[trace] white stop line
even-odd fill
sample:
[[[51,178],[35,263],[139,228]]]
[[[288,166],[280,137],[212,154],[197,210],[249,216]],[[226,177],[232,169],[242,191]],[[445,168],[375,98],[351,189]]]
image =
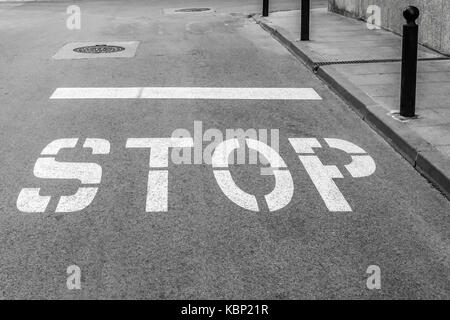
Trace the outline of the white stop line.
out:
[[[225,88],[191,87],[135,87],[109,88],[106,87],[102,88],[57,88],[49,99],[195,99],[240,100],[322,100],[319,94],[312,88]]]

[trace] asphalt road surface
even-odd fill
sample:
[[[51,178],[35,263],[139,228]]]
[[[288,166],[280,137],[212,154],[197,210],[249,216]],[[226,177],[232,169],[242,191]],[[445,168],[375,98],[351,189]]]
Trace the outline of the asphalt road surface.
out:
[[[68,30],[66,9],[71,3],[0,4],[0,297],[7,299],[28,298],[72,299],[93,298],[206,299],[357,299],[450,298],[450,203],[326,86],[247,15],[260,11],[260,1],[85,1],[77,4],[81,9],[81,30]],[[54,59],[61,48],[75,42],[108,43],[112,41],[137,41],[136,53],[130,57],[73,59]],[[266,162],[251,164],[248,155],[243,163],[227,164],[221,151],[220,134],[232,145],[237,142],[241,150],[258,149],[273,161],[271,170]],[[81,273],[81,290],[67,285],[69,275],[66,268],[75,264]],[[242,139],[225,138],[227,131],[239,128],[256,131],[259,136]],[[274,11],[298,7],[298,1],[272,1]],[[211,7],[213,12],[175,13],[171,8]],[[367,272],[370,265],[381,272],[380,282]],[[218,151],[211,161],[198,158]],[[177,128],[184,138],[171,136]],[[176,155],[184,156],[184,163],[177,162]],[[323,5],[326,1],[316,1],[313,6]]]

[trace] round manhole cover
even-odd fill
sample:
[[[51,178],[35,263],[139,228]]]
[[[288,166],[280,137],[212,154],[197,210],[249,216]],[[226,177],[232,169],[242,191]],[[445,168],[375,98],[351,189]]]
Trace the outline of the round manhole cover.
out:
[[[73,49],[73,51],[79,53],[96,54],[109,53],[113,53],[123,51],[125,50],[125,48],[120,46],[116,46],[101,44],[102,45],[97,45],[81,47]]]
[[[209,11],[212,9],[208,8],[184,8],[182,9],[178,9],[174,11],[176,12],[200,12]]]

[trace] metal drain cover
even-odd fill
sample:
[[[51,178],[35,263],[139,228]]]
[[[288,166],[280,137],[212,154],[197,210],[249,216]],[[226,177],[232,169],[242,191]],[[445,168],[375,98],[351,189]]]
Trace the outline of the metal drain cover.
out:
[[[126,49],[124,47],[111,45],[102,44],[98,45],[80,47],[73,49],[73,51],[78,53],[95,54],[103,54],[119,52],[123,51]]]
[[[140,41],[114,41],[98,40],[91,42],[74,42],[68,43],[58,50],[52,58],[58,60],[65,59],[92,59],[115,58],[131,58],[135,56]]]
[[[177,12],[183,12],[187,13],[192,12],[202,12],[209,11],[212,9],[210,8],[181,8],[183,9],[178,9],[174,11]]]

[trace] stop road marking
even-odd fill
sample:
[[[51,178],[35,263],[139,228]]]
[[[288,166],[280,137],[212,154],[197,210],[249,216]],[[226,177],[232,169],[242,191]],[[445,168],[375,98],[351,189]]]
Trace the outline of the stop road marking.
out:
[[[93,202],[102,179],[102,167],[96,163],[74,162],[57,162],[55,157],[62,148],[74,148],[78,142],[77,138],[54,140],[45,147],[36,161],[33,172],[36,177],[42,179],[78,179],[82,185],[74,195],[61,196],[55,212],[75,212],[83,210]],[[126,148],[149,148],[149,170],[147,188],[146,212],[165,212],[169,210],[168,202],[169,184],[169,148],[193,148],[194,142],[192,138],[129,138],[126,144]],[[336,166],[324,165],[313,150],[322,146],[317,138],[289,138],[289,141],[319,194],[330,212],[351,212],[352,209],[333,180],[345,178]],[[244,191],[237,186],[228,168],[231,154],[242,145],[238,138],[226,140],[215,146],[212,161],[213,174],[220,188],[226,197],[238,206],[250,211],[258,212],[260,209],[255,196]],[[244,141],[248,148],[255,150],[264,156],[271,167],[271,171],[275,179],[275,189],[264,197],[270,212],[281,210],[289,204],[294,194],[294,183],[290,172],[278,152],[264,142],[246,137]],[[340,150],[351,156],[352,162],[344,166],[353,178],[361,178],[368,177],[376,171],[376,165],[372,157],[358,146],[346,140],[331,138],[324,139],[328,147]],[[25,213],[45,213],[52,196],[40,196],[40,188],[23,188],[18,195],[17,204],[18,210]],[[107,155],[110,151],[110,144],[107,140],[87,138],[82,147],[91,149],[92,154]]]

